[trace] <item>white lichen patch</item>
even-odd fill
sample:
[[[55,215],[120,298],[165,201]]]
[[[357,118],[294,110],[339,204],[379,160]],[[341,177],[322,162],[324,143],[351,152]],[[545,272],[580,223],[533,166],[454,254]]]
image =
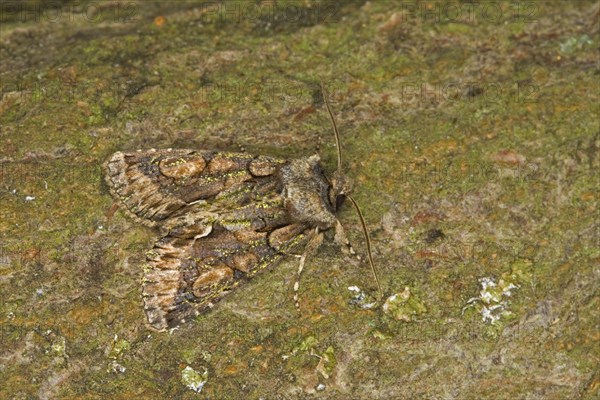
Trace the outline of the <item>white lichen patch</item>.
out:
[[[304,353],[315,354],[315,349],[319,342],[317,338],[313,336],[308,336],[299,344],[293,348],[289,354],[282,355],[282,360],[287,360],[294,356],[299,355],[297,354]]]
[[[351,286],[347,289],[355,294],[350,300],[349,304],[361,309],[366,310],[375,308],[377,306],[377,302],[369,295],[356,286]]]
[[[512,296],[512,291],[520,287],[514,283],[501,278],[497,284],[493,278],[484,277],[480,279],[481,289],[479,296],[471,298],[467,301],[467,305],[463,309],[463,313],[468,308],[474,306],[478,307],[482,317],[482,322],[494,324],[503,317],[511,315],[511,312],[507,309],[508,305],[508,298]]]
[[[126,371],[126,367],[113,360],[110,366],[112,371],[116,373],[123,373]]]
[[[130,344],[127,340],[118,338],[118,335],[115,335],[114,337],[112,346],[108,356],[108,358],[115,360],[121,358],[124,353],[130,349]]]
[[[181,382],[187,387],[195,392],[200,393],[207,382],[208,378],[208,370],[203,368],[203,372],[201,374],[189,366],[186,366],[181,372]]]
[[[325,379],[329,379],[333,373],[335,369],[336,365],[335,351],[333,347],[329,346],[322,354],[312,354],[319,358],[319,362],[315,370]]]
[[[124,353],[130,349],[130,344],[127,340],[118,338],[118,335],[115,335],[113,339],[112,345],[108,354],[108,358],[111,359],[108,366],[108,372],[123,373],[126,371],[126,367],[117,362],[123,357]]]
[[[60,336],[56,338],[56,339],[52,344],[51,346],[51,350],[55,355],[63,357],[67,357],[66,350],[66,341],[64,337]]]
[[[403,292],[394,294],[388,297],[382,307],[384,313],[399,321],[409,322],[414,321],[416,317],[427,312],[427,309],[418,297],[412,294],[409,287],[405,287]]]

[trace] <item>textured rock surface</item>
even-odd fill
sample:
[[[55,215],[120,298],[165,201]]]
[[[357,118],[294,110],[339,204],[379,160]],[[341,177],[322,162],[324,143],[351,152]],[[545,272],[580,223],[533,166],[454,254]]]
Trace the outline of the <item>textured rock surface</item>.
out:
[[[288,2],[219,3],[167,2],[2,2],[0,37],[0,356],[1,398],[400,399],[590,399],[598,397],[599,320],[598,177],[599,159],[598,2],[482,2],[476,7],[460,2],[350,2],[344,5],[305,0]],[[365,306],[375,292],[369,268],[330,244],[308,261],[300,289],[301,315],[297,315],[291,295],[298,261],[293,257],[253,280],[205,316],[170,333],[158,334],[145,329],[139,268],[156,235],[117,210],[102,179],[101,165],[111,153],[139,148],[194,148],[249,152],[279,157],[296,157],[319,153],[330,171],[335,169],[335,145],[317,85],[321,78],[329,88],[342,142],[347,174],[355,179],[354,195],[365,213],[386,297],[397,295],[396,314]],[[347,207],[340,216],[359,254],[366,250],[357,216]],[[188,370],[199,371],[193,391],[183,378]]]

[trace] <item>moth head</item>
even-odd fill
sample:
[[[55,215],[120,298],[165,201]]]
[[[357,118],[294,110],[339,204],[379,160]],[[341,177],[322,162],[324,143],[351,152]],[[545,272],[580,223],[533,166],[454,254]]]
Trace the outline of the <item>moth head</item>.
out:
[[[346,199],[347,196],[351,194],[353,183],[351,179],[338,170],[339,171],[335,171],[331,179],[331,187],[329,193],[329,200],[331,204],[334,208],[334,210],[338,210],[342,205]]]

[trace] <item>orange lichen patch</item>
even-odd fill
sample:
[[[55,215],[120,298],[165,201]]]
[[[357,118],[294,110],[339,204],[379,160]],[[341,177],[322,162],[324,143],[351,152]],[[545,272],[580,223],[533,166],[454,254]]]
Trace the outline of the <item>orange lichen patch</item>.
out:
[[[573,263],[569,262],[566,262],[561,265],[555,268],[555,272],[553,276],[555,280],[559,281],[564,278],[564,276],[569,274],[573,269]]]
[[[62,81],[68,83],[76,81],[76,80],[78,76],[78,69],[76,65],[71,65],[71,66],[64,68],[59,68],[58,73]]]
[[[424,149],[424,153],[431,156],[435,156],[455,151],[458,147],[457,141],[453,139],[443,139],[432,144]]]
[[[10,394],[10,388],[19,387],[25,387],[30,383],[24,375],[14,374],[6,376],[9,378],[3,378],[3,386],[9,391],[6,393],[6,397],[4,397],[4,389],[0,389],[0,398],[11,398],[14,393]]]
[[[230,365],[226,367],[223,371],[224,374],[227,375],[231,376],[232,375],[237,375],[240,371],[244,369],[240,365],[236,364],[232,365]]]
[[[302,119],[303,118],[307,115],[316,111],[316,110],[313,106],[310,106],[306,107],[297,112],[293,118],[294,123],[295,122]]]
[[[392,32],[403,22],[404,18],[402,14],[403,13],[393,13],[385,23],[381,24],[378,28],[379,32],[386,33],[390,33]]]
[[[79,306],[72,309],[68,314],[68,320],[72,322],[77,325],[86,325],[94,321],[99,320],[101,315],[104,308],[107,304],[102,303],[100,304],[95,304],[91,306]]]
[[[165,17],[161,15],[156,17],[155,16],[154,22],[155,26],[159,27],[163,26],[166,21]]]
[[[161,173],[166,176],[174,178],[184,178],[199,175],[203,171],[206,166],[206,163],[200,155],[181,158],[182,157],[166,158],[160,161],[159,166]]]
[[[320,313],[316,314],[311,315],[310,320],[312,322],[317,322],[323,319],[324,317],[324,315]]]
[[[587,391],[590,393],[595,393],[599,391],[600,391],[600,377],[596,376],[595,376],[588,386],[588,387]]]
[[[115,201],[107,211],[106,210],[105,216],[109,222],[112,218],[113,217],[115,212],[117,211],[119,207],[119,203]]]
[[[41,250],[41,248],[37,247],[32,247],[23,251],[22,256],[22,261],[27,262],[31,261],[39,257]]]
[[[412,225],[424,224],[425,223],[436,222],[441,220],[441,216],[436,213],[427,211],[420,211],[415,214],[415,215],[412,220]]]
[[[519,154],[512,150],[504,150],[499,152],[492,156],[493,160],[498,163],[510,165],[519,165],[524,164],[526,160],[523,155]]]
[[[416,258],[421,259],[431,259],[444,258],[442,254],[441,256],[438,252],[429,250],[421,250],[415,253]]]
[[[254,353],[262,353],[264,350],[264,346],[260,345],[258,345],[250,348],[250,352],[251,351]]]
[[[595,199],[596,198],[596,194],[591,192],[589,192],[582,194],[581,197],[580,197],[582,201],[590,201]]]
[[[293,326],[289,328],[288,328],[286,332],[286,336],[291,337],[300,333],[300,329],[298,327],[294,326]]]

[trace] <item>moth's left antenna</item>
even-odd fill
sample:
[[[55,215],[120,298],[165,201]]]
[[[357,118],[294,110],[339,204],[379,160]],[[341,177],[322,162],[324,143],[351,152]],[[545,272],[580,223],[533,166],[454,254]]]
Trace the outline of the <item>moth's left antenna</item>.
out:
[[[337,150],[338,156],[338,171],[342,172],[341,171],[342,163],[342,156],[340,140],[339,133],[336,123],[330,108],[329,103],[327,99],[327,95],[323,84],[321,81],[320,85],[323,99],[330,118],[331,123],[335,136]]]

